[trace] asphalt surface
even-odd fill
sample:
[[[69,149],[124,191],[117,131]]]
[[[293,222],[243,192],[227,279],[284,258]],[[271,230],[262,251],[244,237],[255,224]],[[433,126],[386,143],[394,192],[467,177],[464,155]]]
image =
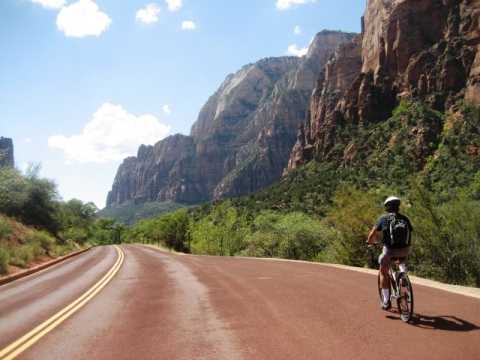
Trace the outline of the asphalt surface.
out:
[[[382,359],[393,357],[416,359],[480,359],[480,299],[414,284],[415,314],[412,324],[402,323],[394,306],[390,311],[380,311],[375,275],[312,263],[258,259],[182,255],[165,252],[155,248],[135,245],[97,247],[42,271],[0,287],[0,359],[7,359],[13,353],[17,359],[275,359]],[[20,344],[16,341],[53,317],[49,325]],[[79,299],[85,299],[77,309],[72,306]]]

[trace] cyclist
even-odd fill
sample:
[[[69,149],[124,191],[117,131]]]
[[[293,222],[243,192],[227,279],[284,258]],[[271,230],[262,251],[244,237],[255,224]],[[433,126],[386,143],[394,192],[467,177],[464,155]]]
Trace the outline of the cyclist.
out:
[[[406,272],[405,259],[409,254],[410,249],[410,245],[390,246],[389,245],[390,232],[388,224],[389,213],[395,213],[397,217],[405,219],[409,228],[409,232],[413,231],[410,221],[406,216],[399,213],[400,201],[399,197],[391,196],[385,200],[384,204],[387,214],[381,215],[371,231],[366,242],[368,245],[374,245],[374,237],[381,231],[383,234],[383,242],[384,244],[382,252],[379,258],[380,269],[379,272],[384,301],[381,306],[382,309],[387,310],[391,308],[389,283],[388,274],[390,268],[394,262],[393,258],[400,258],[399,263],[400,272]]]

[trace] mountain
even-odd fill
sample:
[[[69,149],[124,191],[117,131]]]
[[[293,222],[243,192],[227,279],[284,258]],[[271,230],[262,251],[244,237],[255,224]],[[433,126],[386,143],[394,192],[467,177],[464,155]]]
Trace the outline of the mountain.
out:
[[[120,165],[107,198],[107,206],[132,201],[136,203],[171,201],[188,204],[197,204],[216,198],[223,198],[243,195],[264,188],[280,179],[289,159],[295,141],[298,124],[304,119],[309,106],[311,93],[320,72],[339,45],[350,41],[355,34],[332,31],[321,31],[313,40],[307,54],[302,57],[284,57],[268,58],[245,66],[236,73],[229,75],[201,109],[197,121],[193,124],[189,136],[178,134],[166,138],[151,146],[140,146],[136,157],[129,157]]]
[[[480,108],[471,105],[480,105],[480,2],[468,0],[368,0],[362,23],[362,33],[357,35],[326,31],[318,34],[304,58],[271,58],[247,65],[234,75],[229,75],[219,89],[205,104],[191,130],[190,136],[175,135],[150,146],[140,147],[137,157],[127,158],[120,167],[107,200],[107,205],[126,202],[173,201],[194,204],[216,198],[231,197],[251,193],[266,187],[314,160],[321,168],[312,168],[323,185],[315,185],[318,196],[327,201],[337,182],[344,180],[355,183],[366,189],[379,187],[404,188],[408,178],[419,177],[426,188],[448,194],[451,189],[470,186],[480,178]],[[298,181],[284,178],[284,185]]]
[[[379,158],[396,145],[417,165],[411,168],[412,172],[424,169],[430,156],[438,156],[442,141],[456,122],[469,122],[459,112],[459,104],[466,103],[480,104],[480,54],[477,49],[480,39],[480,2],[463,0],[368,0],[363,22],[362,34],[348,44],[341,45],[329,61],[317,82],[305,121],[299,128],[297,141],[292,152],[286,173],[297,167],[314,159],[329,162],[340,158],[342,167],[354,166],[375,156]],[[389,128],[397,127],[398,132],[383,128],[384,123],[394,114],[399,105],[412,109],[410,113],[389,122]],[[479,155],[477,140],[473,140],[469,151],[471,161]],[[415,105],[439,113],[426,115],[413,109]],[[367,140],[373,137],[384,141],[373,141],[367,146]],[[447,119],[441,116],[446,112],[451,113]],[[405,135],[401,136],[402,131],[408,133],[410,143]],[[363,131],[363,140],[359,135]],[[380,150],[375,153],[375,146]]]

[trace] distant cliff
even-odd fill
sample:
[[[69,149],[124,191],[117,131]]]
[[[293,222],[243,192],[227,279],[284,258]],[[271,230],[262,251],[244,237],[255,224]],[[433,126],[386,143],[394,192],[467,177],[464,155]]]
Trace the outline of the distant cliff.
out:
[[[209,99],[200,111],[197,121],[193,125],[189,136],[177,134],[160,141],[153,146],[141,146],[136,157],[129,157],[120,165],[107,199],[107,206],[132,200],[136,202],[171,201],[194,204],[217,198],[242,195],[265,188],[281,178],[295,143],[298,124],[305,118],[311,95],[320,72],[340,44],[351,42],[353,34],[323,30],[313,40],[306,56],[269,58],[245,66],[236,73],[228,76],[220,87]]]
[[[305,122],[299,127],[297,140],[290,158],[286,172],[312,160],[327,161],[337,158],[349,157],[356,158],[355,154],[363,145],[343,131],[348,125],[360,128],[387,120],[392,114],[392,110],[403,100],[407,102],[424,101],[436,111],[455,110],[459,101],[480,104],[480,54],[477,49],[480,42],[480,1],[465,0],[368,0],[363,22],[362,34],[354,38],[350,43],[342,45],[331,58],[317,81]],[[424,164],[429,153],[420,150],[431,142],[435,144],[442,130],[442,124],[432,124],[421,128],[412,126],[411,133],[416,138],[418,151],[411,155]],[[339,151],[340,145],[350,145],[343,151]]]
[[[14,153],[13,140],[9,138],[0,137],[0,166],[9,166],[13,167],[14,165]]]

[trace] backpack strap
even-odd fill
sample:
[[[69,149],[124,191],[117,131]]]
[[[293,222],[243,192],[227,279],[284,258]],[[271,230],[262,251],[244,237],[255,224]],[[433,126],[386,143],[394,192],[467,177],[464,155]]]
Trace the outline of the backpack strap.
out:
[[[389,240],[389,244],[387,245],[393,245],[394,243],[394,238],[392,225],[394,220],[395,220],[395,215],[397,215],[393,212],[388,214],[388,224]]]

